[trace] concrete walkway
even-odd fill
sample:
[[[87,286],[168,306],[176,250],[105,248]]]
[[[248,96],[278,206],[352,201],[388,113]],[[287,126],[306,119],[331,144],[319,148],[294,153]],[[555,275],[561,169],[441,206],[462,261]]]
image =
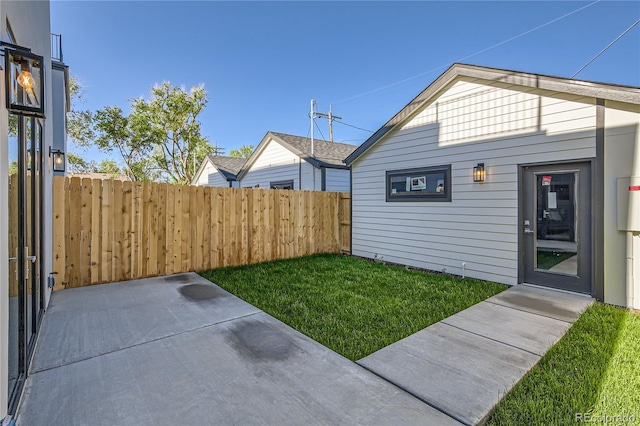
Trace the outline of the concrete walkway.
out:
[[[360,365],[401,388],[433,407],[466,425],[473,425],[482,422],[497,403],[538,361],[545,352],[560,339],[571,325],[594,300],[589,297],[526,285],[520,285],[511,288],[358,361]]]
[[[21,425],[193,425],[268,424],[273,425],[302,424],[460,425],[456,421],[372,373],[321,345],[195,274],[182,274],[168,277],[138,280],[55,292],[45,317],[17,421]]]

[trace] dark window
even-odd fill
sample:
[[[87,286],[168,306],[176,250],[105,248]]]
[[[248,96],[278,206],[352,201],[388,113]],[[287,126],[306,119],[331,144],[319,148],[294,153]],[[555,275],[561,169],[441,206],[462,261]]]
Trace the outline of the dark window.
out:
[[[270,188],[273,189],[279,189],[292,190],[294,184],[293,180],[288,180],[286,181],[282,181],[270,182]]]
[[[386,201],[432,201],[451,202],[451,165],[444,166],[426,167],[420,168],[399,170],[386,172]]]

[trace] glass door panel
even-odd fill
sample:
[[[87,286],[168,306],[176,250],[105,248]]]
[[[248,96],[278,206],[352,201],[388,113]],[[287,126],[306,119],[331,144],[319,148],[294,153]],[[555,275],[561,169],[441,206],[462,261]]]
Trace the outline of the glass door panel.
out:
[[[17,132],[17,116],[10,116],[9,123],[8,147],[9,159],[8,199],[9,205],[9,229],[8,247],[9,259],[8,283],[9,301],[9,339],[8,346],[9,350],[8,359],[8,394],[11,399],[16,386],[20,372],[20,305],[18,272],[19,248],[19,213],[18,186],[19,176],[18,172],[19,154],[19,146]]]
[[[32,180],[33,172],[33,135],[34,131],[32,118],[25,118],[26,150],[25,148],[26,160],[26,173],[24,199],[25,207],[25,245],[24,249],[25,259],[25,276],[26,284],[25,288],[26,304],[26,324],[25,328],[27,341],[27,345],[30,341],[34,328],[33,313],[34,315],[33,304],[34,300],[33,287],[34,282],[33,275],[33,270],[30,253],[32,249],[32,243],[34,236],[33,220],[34,204],[34,197]]]
[[[33,160],[34,170],[33,182],[34,190],[33,228],[37,231],[34,233],[32,254],[37,259],[32,265],[33,272],[35,277],[33,290],[34,294],[34,322],[37,323],[43,313],[43,279],[44,275],[42,259],[43,260],[41,238],[42,234],[43,212],[42,191],[44,179],[43,169],[42,140],[42,125],[39,119],[34,119],[35,124],[34,129],[35,133],[34,138],[34,162]]]
[[[578,275],[578,247],[576,239],[578,223],[576,217],[577,206],[576,189],[577,176],[575,171],[567,173],[536,174],[536,270],[573,275]]]
[[[591,211],[591,166],[589,162],[534,166],[522,166],[522,179],[519,194],[522,221],[520,243],[522,248],[521,271],[520,279],[525,283],[540,285],[584,293],[590,293],[592,288]]]
[[[33,117],[19,117],[10,115],[8,136],[9,148],[9,176],[8,180],[9,226],[8,244],[9,258],[8,294],[9,298],[9,352],[8,379],[9,415],[14,413],[24,382],[33,350],[40,317],[42,310],[42,298],[41,268],[39,252],[40,244],[42,164],[41,151],[42,132],[40,123]]]

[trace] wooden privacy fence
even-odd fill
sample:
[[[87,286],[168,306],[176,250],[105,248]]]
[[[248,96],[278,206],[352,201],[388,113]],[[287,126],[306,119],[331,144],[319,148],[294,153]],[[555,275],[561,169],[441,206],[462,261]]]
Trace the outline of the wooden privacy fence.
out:
[[[349,193],[183,186],[145,182],[53,177],[53,270],[57,272],[55,289],[81,286],[260,262],[319,253],[349,252],[350,212]]]

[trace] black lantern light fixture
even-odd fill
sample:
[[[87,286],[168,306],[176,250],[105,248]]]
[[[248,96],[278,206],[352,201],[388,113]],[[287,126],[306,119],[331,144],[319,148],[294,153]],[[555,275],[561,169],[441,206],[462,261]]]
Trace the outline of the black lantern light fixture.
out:
[[[65,153],[58,149],[54,149],[50,147],[50,156],[53,162],[53,172],[64,172],[66,163],[65,158]]]
[[[11,113],[23,115],[30,115],[44,118],[44,86],[43,57],[32,53],[27,49],[22,48],[6,43],[2,43],[4,47],[6,86],[7,90],[6,103],[7,108]]]
[[[476,182],[484,182],[485,180],[485,168],[484,163],[479,163],[474,167],[473,168],[473,181]]]

